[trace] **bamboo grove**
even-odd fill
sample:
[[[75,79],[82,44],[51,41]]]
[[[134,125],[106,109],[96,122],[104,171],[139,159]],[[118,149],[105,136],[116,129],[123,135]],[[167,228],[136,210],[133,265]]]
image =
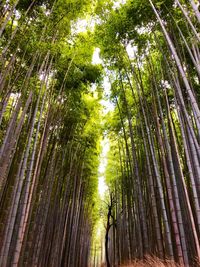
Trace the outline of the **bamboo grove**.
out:
[[[108,163],[105,175],[108,187],[107,204],[104,209],[105,239],[105,259],[101,256],[107,267],[116,266],[152,255],[164,260],[169,259],[183,266],[197,267],[200,260],[200,87],[200,38],[199,31],[200,21],[199,0],[129,0],[125,1],[85,0],[2,0],[0,4],[0,182],[0,267],[13,266],[67,266],[72,267],[99,266],[100,262],[92,255],[96,223],[101,215],[98,193],[98,170],[101,138],[105,133],[110,141],[110,150],[108,154]],[[102,114],[103,80],[106,77],[112,87],[107,97],[115,107],[103,118]],[[83,32],[79,31],[79,22],[88,16],[94,18],[95,30],[88,29]],[[96,46],[100,49],[102,64],[93,64],[92,59]]]
[[[1,41],[1,64],[0,87],[1,109],[0,114],[1,128],[0,169],[0,204],[1,208],[0,217],[1,224],[0,229],[0,266],[87,266],[89,258],[92,231],[95,220],[95,205],[97,190],[97,176],[100,131],[99,120],[100,108],[98,97],[94,97],[90,91],[91,85],[100,79],[100,67],[91,65],[93,48],[88,34],[80,34],[71,31],[74,22],[90,8],[90,4],[85,1],[64,1],[5,1],[1,2],[1,25],[0,29]]]
[[[107,181],[109,185],[109,190],[106,233],[106,256],[107,266],[116,266],[135,258],[143,258],[147,255],[155,255],[160,258],[166,258],[173,259],[182,266],[197,266],[200,258],[200,194],[199,190],[200,166],[199,120],[200,116],[199,103],[200,98],[199,75],[199,18],[198,1],[166,1],[158,2],[150,1],[128,1],[118,9],[113,11],[107,16],[103,26],[99,27],[99,37],[101,48],[111,85],[111,99],[115,106],[115,111],[108,114],[106,125],[111,142],[111,146],[107,171]]]

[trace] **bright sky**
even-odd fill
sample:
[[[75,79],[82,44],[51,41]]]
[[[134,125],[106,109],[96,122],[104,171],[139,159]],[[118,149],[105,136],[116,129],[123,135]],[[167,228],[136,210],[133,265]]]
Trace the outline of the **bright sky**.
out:
[[[102,64],[103,63],[100,57],[100,49],[99,48],[95,48],[94,53],[93,52],[92,64]]]
[[[71,29],[73,33],[77,33],[84,32],[88,30],[93,31],[95,27],[96,24],[101,23],[101,22],[98,18],[94,16],[94,17],[88,15],[85,19],[79,19],[73,23],[72,22]],[[126,3],[126,0],[115,0],[114,3],[113,8],[116,9],[117,9],[122,5]]]
[[[107,186],[105,182],[105,172],[107,164],[107,154],[109,150],[109,141],[107,137],[105,137],[101,142],[102,152],[100,156],[99,174],[98,190],[99,190],[100,197],[103,198],[105,193],[107,189]]]
[[[100,196],[103,200],[104,196],[104,195],[107,189],[107,186],[105,182],[105,172],[107,164],[107,154],[109,150],[109,142],[108,138],[104,138],[101,142],[101,144],[102,152],[100,156],[99,175],[98,188]],[[106,76],[104,76],[103,84],[104,92],[104,99],[100,100],[102,101],[100,102],[103,107],[103,114],[105,114],[110,111],[114,109],[114,108],[113,104],[105,97],[110,95],[111,84],[110,86],[109,78]],[[103,62],[100,57],[100,50],[99,48],[95,48],[94,53],[93,52],[92,64],[103,64]],[[95,83],[92,87],[92,91],[95,91],[96,88]]]
[[[89,16],[84,19],[79,19],[74,23],[72,23],[72,32],[77,34],[82,32],[86,32],[88,30],[93,31],[95,27],[95,24],[99,22],[98,21],[90,16]]]
[[[111,85],[107,76],[105,76],[104,79],[103,83],[104,93],[104,99],[100,100],[102,101],[100,102],[103,107],[103,114],[106,115],[109,111],[113,111],[114,110],[114,106],[113,103],[110,102],[108,98],[109,98],[110,93]]]
[[[109,142],[108,138],[105,137],[101,142],[102,152],[100,156],[99,175],[98,189],[99,191],[100,197],[103,199],[105,193],[107,189],[107,186],[105,182],[105,172],[107,164],[107,154],[109,150]],[[73,25],[72,23],[72,32],[77,33],[84,32],[88,30],[93,31],[95,27],[95,24],[100,22],[95,18],[93,18],[89,16],[82,20],[81,19],[77,20]],[[104,92],[104,96],[102,101],[101,99],[101,104],[103,107],[103,113],[104,115],[110,111],[114,110],[114,106],[109,100],[110,91],[111,87],[108,76],[104,76],[103,84]],[[97,46],[94,51],[92,60],[92,64],[103,64],[103,62],[101,58],[100,57],[100,50]],[[135,48],[130,45],[127,46],[127,51],[131,59],[134,57]],[[118,8],[122,5],[126,3],[126,0],[115,0],[114,5],[114,9]],[[91,89],[94,93],[96,89],[96,84],[93,84]]]
[[[129,43],[126,47],[126,50],[130,58],[130,59],[134,59],[135,55],[135,54],[137,51],[137,46],[133,46]]]
[[[105,172],[107,164],[107,154],[109,150],[109,139],[105,137],[101,142],[102,152],[100,156],[99,174],[98,183],[98,190],[101,198],[103,199],[106,191],[108,189],[106,184],[105,181]],[[100,103],[103,107],[103,113],[104,115],[109,112],[109,111],[114,110],[114,105],[109,101],[108,97],[110,94],[111,84],[110,84],[108,76],[104,76],[103,84],[104,92],[104,96]],[[92,62],[92,64],[103,64],[103,62],[100,57],[100,50],[99,48],[95,48],[93,55]],[[92,86],[92,91],[95,91],[95,85]]]
[[[110,94],[111,85],[107,76],[104,76],[103,84],[104,92],[104,99],[101,100],[101,104],[103,107],[103,114],[105,114],[109,112],[110,111],[114,110],[114,105],[107,99]],[[93,55],[92,62],[92,64],[103,64],[103,62],[100,57],[100,50],[99,48],[95,48]],[[92,91],[95,91],[95,85],[93,85]]]
[[[122,5],[126,3],[126,0],[116,0],[114,3],[114,8],[116,9],[120,7],[120,5]]]

